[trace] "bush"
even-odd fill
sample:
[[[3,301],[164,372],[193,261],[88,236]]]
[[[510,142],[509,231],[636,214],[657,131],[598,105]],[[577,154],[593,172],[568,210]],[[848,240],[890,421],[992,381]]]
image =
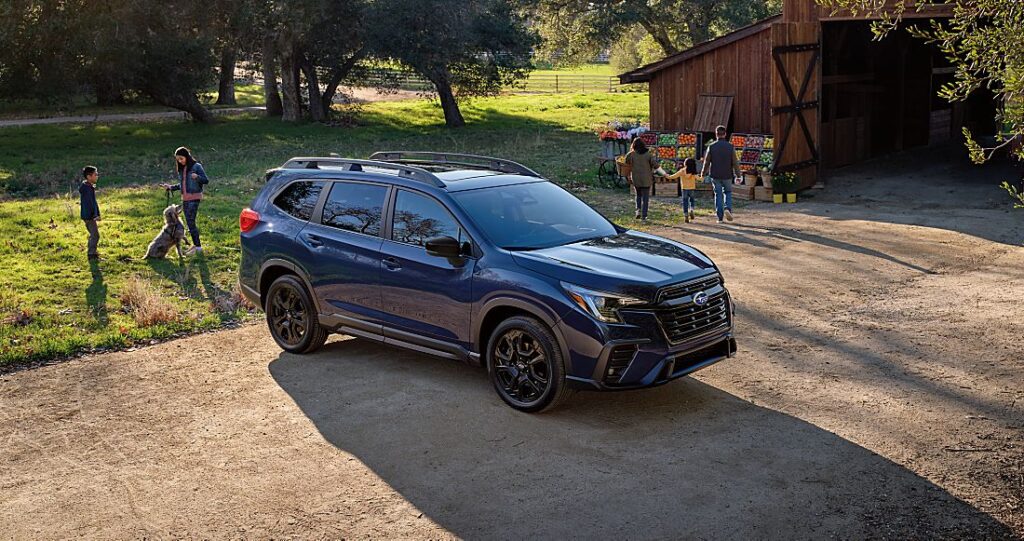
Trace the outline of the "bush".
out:
[[[146,282],[137,276],[128,279],[120,298],[123,309],[128,313],[132,315],[137,324],[141,327],[147,327],[159,324],[176,322],[180,316],[179,309],[163,298]]]

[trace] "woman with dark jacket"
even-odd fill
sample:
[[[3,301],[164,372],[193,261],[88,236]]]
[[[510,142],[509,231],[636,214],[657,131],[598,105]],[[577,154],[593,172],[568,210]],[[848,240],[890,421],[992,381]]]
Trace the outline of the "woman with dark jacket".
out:
[[[636,219],[646,220],[651,192],[654,182],[654,175],[667,176],[666,172],[661,168],[658,160],[639,137],[634,139],[631,145],[631,151],[626,155],[625,162],[631,168],[630,181],[636,191]]]
[[[209,181],[202,165],[194,159],[189,149],[185,147],[179,147],[174,154],[176,161],[176,167],[180,182],[176,184],[160,184],[162,188],[172,191],[180,191],[181,195],[183,210],[193,245],[186,253],[191,254],[202,253],[202,249],[199,230],[196,224],[196,219],[200,203],[203,197],[203,188]]]

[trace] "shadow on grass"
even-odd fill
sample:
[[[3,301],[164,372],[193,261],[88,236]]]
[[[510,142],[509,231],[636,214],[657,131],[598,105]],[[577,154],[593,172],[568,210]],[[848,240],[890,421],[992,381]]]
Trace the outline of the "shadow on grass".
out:
[[[361,339],[333,342],[318,354],[301,357],[283,353],[270,364],[271,375],[311,420],[328,443],[358,458],[429,518],[460,537],[471,538],[798,538],[910,538],[1013,537],[1005,525],[901,466],[832,433],[785,414],[763,408],[690,378],[661,387],[630,393],[581,393],[561,410],[545,415],[526,415],[511,410],[498,399],[484,373],[471,367],[383,347]]]
[[[91,277],[91,282],[86,291],[86,302],[89,309],[100,325],[105,326],[108,324],[108,318],[106,302],[107,301],[108,289],[104,281],[102,270],[100,268],[98,259],[89,259],[89,266]]]

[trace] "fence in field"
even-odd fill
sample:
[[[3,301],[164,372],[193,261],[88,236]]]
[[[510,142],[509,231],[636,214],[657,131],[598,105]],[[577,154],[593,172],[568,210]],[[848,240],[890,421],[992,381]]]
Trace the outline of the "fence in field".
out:
[[[505,89],[514,92],[543,93],[597,93],[618,92],[632,90],[635,85],[621,85],[616,77],[586,74],[555,74],[545,73],[541,74],[531,73],[528,78],[517,82]],[[392,86],[403,90],[420,91],[432,91],[433,85],[419,74],[396,70],[374,69],[364,73],[352,84],[370,86]]]

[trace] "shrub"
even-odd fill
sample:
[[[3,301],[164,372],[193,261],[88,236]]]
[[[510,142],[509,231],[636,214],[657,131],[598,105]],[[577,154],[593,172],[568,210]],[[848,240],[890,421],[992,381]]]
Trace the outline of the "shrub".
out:
[[[121,294],[120,299],[122,306],[126,312],[131,314],[139,327],[147,327],[164,323],[170,323],[179,319],[180,313],[176,307],[161,296],[147,283],[137,276],[128,280]]]

